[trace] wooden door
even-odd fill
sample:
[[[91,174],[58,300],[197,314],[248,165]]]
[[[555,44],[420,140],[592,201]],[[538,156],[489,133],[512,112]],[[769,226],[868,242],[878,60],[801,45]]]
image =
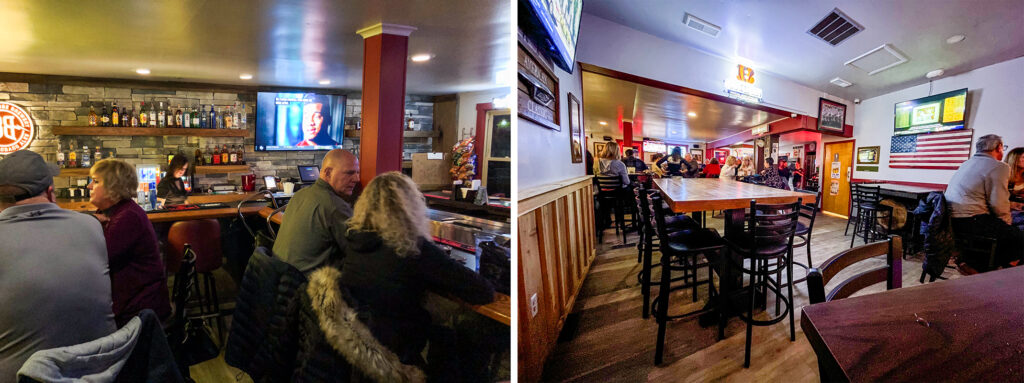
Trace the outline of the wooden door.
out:
[[[831,143],[825,143],[825,154],[823,158],[822,181],[823,202],[822,207],[824,211],[845,217],[849,215],[850,201],[850,182],[852,174],[853,153],[855,142],[850,141]]]

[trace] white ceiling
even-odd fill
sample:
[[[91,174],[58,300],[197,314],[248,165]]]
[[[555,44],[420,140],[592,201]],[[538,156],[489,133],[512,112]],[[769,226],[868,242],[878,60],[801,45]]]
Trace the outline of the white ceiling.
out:
[[[400,1],[265,0],[253,1],[208,0],[141,1],[123,0],[98,1],[22,0],[0,0],[0,23],[4,30],[0,51],[0,72],[139,79],[135,68],[149,68],[152,73],[144,79],[235,84],[288,86],[356,90],[362,88],[363,40],[355,31],[381,22],[414,26],[418,29],[409,38],[409,54],[429,53],[435,57],[427,63],[407,62],[407,93],[430,95],[501,88],[497,75],[514,67],[511,55],[511,5],[505,0]],[[254,74],[253,80],[239,80],[241,72]],[[323,79],[330,80],[330,85],[318,84]]]
[[[691,46],[717,56],[753,63],[756,70],[772,73],[849,100],[869,98],[926,82],[925,74],[933,69],[944,68],[947,77],[1024,55],[1024,0],[866,0],[852,1],[820,0],[813,1],[695,0],[587,0],[583,11],[656,36]],[[806,33],[835,7],[866,28],[834,47]],[[843,64],[888,42],[909,57],[909,62],[874,75]],[[713,38],[685,26],[682,21],[686,12],[722,27],[721,34]],[[840,77],[855,84],[846,89],[828,83],[835,77]],[[967,40],[951,45],[946,43],[947,37],[964,34]]]
[[[620,138],[624,136],[618,126],[618,110],[622,110],[622,120],[633,121],[633,138],[649,137],[676,143],[706,142],[729,136],[759,125],[790,117],[786,115],[774,114],[751,108],[652,87],[588,72],[583,72],[584,125],[588,134],[592,134],[596,137],[609,136]],[[689,116],[690,111],[696,116]],[[607,125],[600,125],[601,120]]]

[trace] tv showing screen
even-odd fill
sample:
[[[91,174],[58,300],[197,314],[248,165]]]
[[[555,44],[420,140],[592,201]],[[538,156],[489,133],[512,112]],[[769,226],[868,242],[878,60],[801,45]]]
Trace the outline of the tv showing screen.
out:
[[[666,153],[667,148],[665,142],[649,141],[643,141],[643,152],[648,153],[648,152],[653,153]]]
[[[895,135],[902,135],[919,134],[964,129],[966,120],[967,88],[908,101],[900,102],[895,105],[895,115],[894,119]]]
[[[325,150],[341,148],[344,136],[345,96],[313,93],[258,92],[255,129],[255,151],[307,150]]]
[[[520,28],[533,39],[540,49],[546,49],[548,55],[557,66],[571,73],[575,62],[576,47],[583,4],[583,0],[520,0]]]

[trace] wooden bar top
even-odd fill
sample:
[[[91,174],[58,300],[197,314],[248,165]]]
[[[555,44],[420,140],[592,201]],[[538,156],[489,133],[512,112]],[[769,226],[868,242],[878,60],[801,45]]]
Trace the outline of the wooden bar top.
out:
[[[200,219],[236,217],[238,215],[237,202],[256,193],[232,193],[227,194],[193,195],[189,197],[189,202],[194,204],[207,203],[225,203],[229,207],[221,208],[185,210],[181,211],[170,211],[146,212],[151,222],[169,222]],[[57,199],[58,206],[70,210],[88,213],[93,212],[97,209],[85,198],[77,199]],[[265,202],[254,202],[246,203],[241,210],[243,215],[258,214],[260,210],[266,206]]]
[[[507,325],[511,325],[511,303],[510,296],[499,293],[495,293],[495,300],[489,304],[481,305],[473,305],[459,301],[462,304],[485,316]],[[258,214],[265,219],[272,213],[274,209],[268,207],[264,207],[258,210]],[[275,215],[270,221],[279,224],[280,224],[284,216],[283,212]]]
[[[852,381],[983,382],[1024,382],[1024,298],[1021,294],[1021,283],[1024,279],[1024,267],[1014,267],[961,278],[805,306],[801,319],[801,327],[819,358],[831,374]]]
[[[758,185],[724,179],[704,178],[661,178],[654,180],[654,185],[659,189],[672,210],[678,213],[702,211],[738,209],[749,207],[750,200],[754,199],[761,204],[776,204],[796,202],[798,198],[802,198],[803,204],[815,203],[816,195],[812,194],[779,189]]]
[[[189,203],[193,204],[212,203],[225,203],[227,204],[236,203],[252,195],[254,199],[258,199],[254,195],[259,193],[245,192],[247,193],[211,194],[200,194],[190,195],[188,198]],[[59,198],[55,201],[60,207],[65,209],[83,212],[88,212],[96,210],[95,206],[90,203],[88,198],[77,198],[73,199],[65,198]]]

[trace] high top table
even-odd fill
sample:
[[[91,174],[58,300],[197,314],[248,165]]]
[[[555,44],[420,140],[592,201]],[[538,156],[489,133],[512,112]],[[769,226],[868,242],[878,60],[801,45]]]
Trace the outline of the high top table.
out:
[[[951,280],[805,306],[800,324],[817,356],[824,381],[947,382],[1024,382],[1024,298],[1021,287],[1024,276],[1024,267],[1014,267]]]
[[[755,200],[760,204],[777,204],[794,203],[800,198],[804,204],[816,203],[816,194],[797,192],[725,179],[703,178],[662,178],[653,180],[656,188],[660,190],[665,202],[675,213],[688,213],[722,209],[725,219],[725,238],[731,238],[741,235],[744,229],[745,209],[750,207],[750,201]],[[724,259],[717,265],[721,283],[722,295],[727,296],[738,290],[742,285],[742,275],[734,275]],[[765,297],[761,295],[757,298],[761,306]],[[742,264],[742,259],[735,258],[736,263]]]

